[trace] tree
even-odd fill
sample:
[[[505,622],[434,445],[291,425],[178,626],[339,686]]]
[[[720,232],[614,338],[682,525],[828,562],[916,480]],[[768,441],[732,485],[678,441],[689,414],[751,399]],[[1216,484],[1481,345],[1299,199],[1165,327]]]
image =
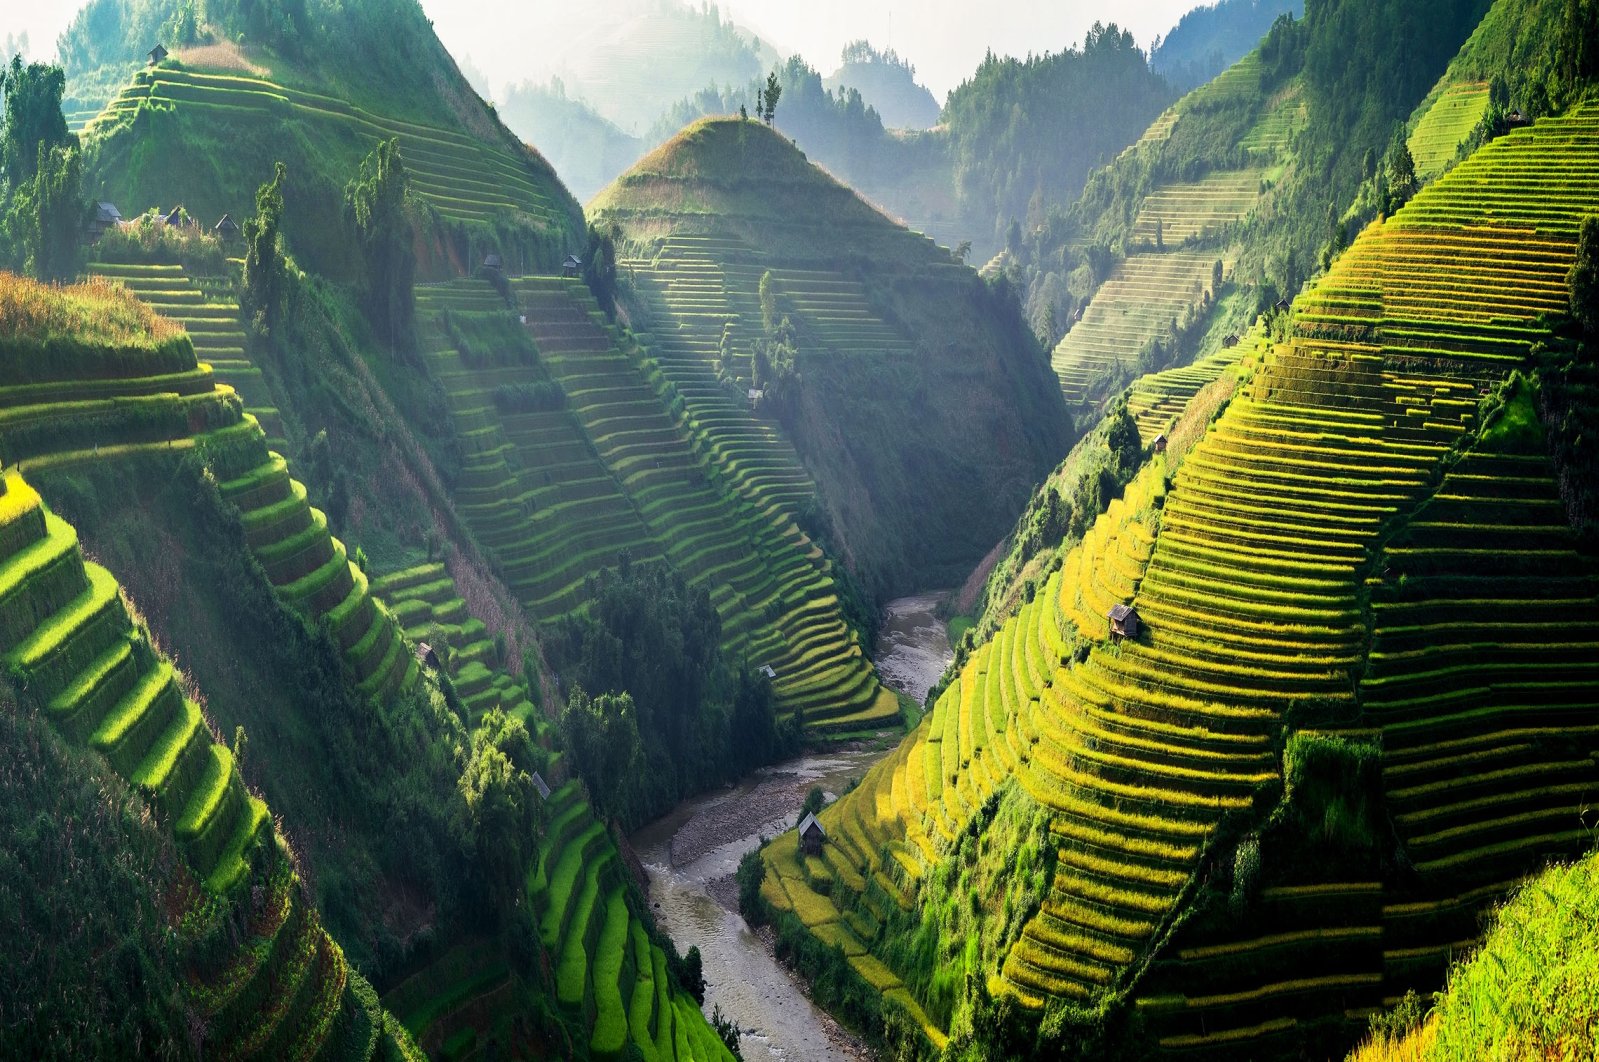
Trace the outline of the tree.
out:
[[[1391,214],[1404,204],[1417,190],[1417,176],[1413,157],[1408,146],[1403,127],[1396,128],[1385,159],[1385,171],[1387,180],[1388,194],[1385,212]]]
[[[1590,336],[1599,333],[1599,215],[1588,215],[1581,223],[1575,261],[1568,275],[1569,296],[1572,315]]]
[[[283,186],[287,178],[285,165],[279,161],[275,164],[273,180],[259,187],[255,198],[256,213],[242,226],[246,249],[241,297],[242,308],[258,332],[266,335],[277,324],[282,307],[287,267],[280,231],[284,206]]]
[[[33,178],[38,168],[41,148],[78,147],[78,138],[69,131],[60,106],[66,78],[61,67],[35,63],[24,66],[19,53],[0,73],[0,95],[4,98],[3,129],[0,133],[0,167],[14,192]]]
[[[560,719],[567,746],[596,801],[614,813],[628,808],[637,788],[636,769],[644,758],[633,697],[627,693],[607,693],[591,699],[581,688],[575,688]]]
[[[523,839],[528,835],[534,798],[531,776],[534,760],[532,741],[520,721],[497,708],[487,713],[472,736],[467,761],[456,787],[461,798],[459,831],[464,847],[477,857],[487,876],[490,893],[498,901],[514,896],[524,864]]]
[[[609,226],[602,228],[592,225],[588,227],[588,236],[583,268],[583,278],[603,310],[614,317],[618,283],[616,243],[622,236],[620,225],[613,221]]]
[[[763,116],[766,123],[771,127],[775,122],[775,113],[783,91],[777,74],[774,70],[768,76],[765,89],[762,94]]]
[[[382,142],[362,161],[358,178],[345,187],[346,213],[352,224],[364,265],[363,310],[377,333],[392,346],[410,348],[413,330],[416,259],[409,205],[409,184],[397,137]]]
[[[9,227],[26,271],[42,280],[68,281],[78,272],[87,208],[82,192],[82,155],[76,146],[52,147],[42,142],[38,145],[34,176],[18,189],[9,214]]]

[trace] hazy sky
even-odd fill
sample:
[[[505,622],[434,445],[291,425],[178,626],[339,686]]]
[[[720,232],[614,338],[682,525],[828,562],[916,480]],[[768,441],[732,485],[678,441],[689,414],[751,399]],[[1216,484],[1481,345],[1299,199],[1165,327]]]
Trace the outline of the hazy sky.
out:
[[[797,52],[825,74],[831,73],[843,44],[863,36],[879,47],[893,47],[917,66],[919,77],[939,99],[973,71],[987,49],[1014,55],[1057,50],[1079,42],[1094,20],[1115,21],[1132,31],[1142,46],[1167,31],[1197,0],[768,0],[720,0],[723,11],[785,52]],[[446,46],[484,70],[495,87],[529,78],[542,79],[559,65],[563,48],[582,26],[593,26],[596,9],[605,9],[617,0],[422,0]],[[0,42],[9,34],[29,33],[34,59],[53,54],[56,39],[81,5],[81,0],[0,0]]]

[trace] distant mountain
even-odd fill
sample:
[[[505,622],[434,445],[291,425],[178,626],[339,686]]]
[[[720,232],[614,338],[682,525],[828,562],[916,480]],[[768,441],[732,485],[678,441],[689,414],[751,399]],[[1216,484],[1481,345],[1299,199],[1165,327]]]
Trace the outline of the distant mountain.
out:
[[[559,75],[571,93],[590,103],[597,112],[625,132],[637,135],[656,122],[666,102],[687,96],[707,86],[741,86],[766,73],[780,58],[773,48],[723,18],[718,6],[692,7],[667,0],[648,0],[629,4],[637,13],[600,24],[562,49],[573,58],[560,66]]]
[[[1151,66],[1180,91],[1193,89],[1217,76],[1253,49],[1279,15],[1287,13],[1297,18],[1303,9],[1302,0],[1220,0],[1212,4],[1195,8],[1184,15],[1166,37],[1157,41],[1152,49]]]
[[[547,85],[528,82],[507,88],[498,109],[502,118],[512,130],[529,143],[536,143],[580,202],[589,199],[641,156],[646,145],[638,138],[625,133],[585,101],[567,94],[564,82],[553,78]]]
[[[858,90],[866,103],[878,112],[884,126],[893,129],[925,130],[937,124],[941,108],[930,90],[915,80],[915,68],[891,49],[884,52],[877,51],[865,39],[851,43],[843,50],[841,67],[823,82],[829,91],[840,92],[848,87]]]

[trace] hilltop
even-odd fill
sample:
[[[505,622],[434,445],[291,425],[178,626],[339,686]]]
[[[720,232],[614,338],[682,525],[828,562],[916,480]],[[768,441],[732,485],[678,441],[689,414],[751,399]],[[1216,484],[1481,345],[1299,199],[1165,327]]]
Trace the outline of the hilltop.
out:
[[[253,191],[283,161],[302,208],[288,216],[287,231],[305,265],[337,278],[352,275],[353,256],[343,211],[344,188],[358,176],[360,162],[380,140],[396,138],[412,175],[424,253],[422,272],[452,274],[471,265],[488,247],[528,266],[551,268],[581,243],[581,209],[544,159],[514,136],[472,90],[413,0],[366,0],[349,5],[313,2],[276,22],[238,12],[168,32],[171,56],[159,65],[138,67],[82,132],[91,158],[85,182],[94,197],[118,203],[130,214],[151,205],[184,207],[209,227],[226,212],[238,220],[250,215]],[[119,10],[126,0],[101,0],[69,29],[63,51],[101,54],[77,39],[99,40],[97,16],[128,19],[127,34],[140,24]],[[148,37],[122,41],[122,51],[149,48]],[[292,135],[278,135],[292,117]]]
[[[879,51],[863,40],[855,42],[843,50],[840,67],[823,82],[824,87],[837,93],[850,87],[858,90],[866,103],[877,111],[885,127],[891,129],[926,130],[938,124],[941,108],[933,94],[916,80],[915,67],[892,50]]]
[[[711,118],[695,124],[645,158],[590,204],[595,222],[619,227],[629,318],[693,416],[706,421],[713,443],[725,426],[775,421],[817,485],[820,514],[795,513],[816,527],[872,592],[955,579],[1008,524],[1033,484],[1066,448],[1069,429],[1038,351],[1006,291],[990,287],[931,240],[897,225],[818,168],[784,138],[757,122]],[[762,391],[752,410],[746,391]]]

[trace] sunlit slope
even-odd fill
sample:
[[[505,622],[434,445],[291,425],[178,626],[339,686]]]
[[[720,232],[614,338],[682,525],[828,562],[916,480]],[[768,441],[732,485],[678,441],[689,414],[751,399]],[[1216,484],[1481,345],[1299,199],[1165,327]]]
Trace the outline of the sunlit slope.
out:
[[[1599,792],[1590,729],[1599,681],[1599,604],[1590,564],[1574,552],[1542,452],[1495,429],[1478,439],[1478,400],[1523,361],[1544,313],[1561,312],[1579,218],[1599,208],[1599,113],[1588,110],[1501,138],[1363,236],[1296,306],[1293,338],[1274,349],[1194,451],[1155,459],[1028,606],[973,656],[921,728],[822,819],[837,839],[820,865],[774,846],[767,859],[785,885],[803,874],[829,878],[822,904],[767,894],[811,921],[898,896],[907,906],[988,797],[1012,781],[1049,813],[1060,846],[1053,886],[995,970],[993,985],[1035,1006],[1051,998],[1136,1000],[1150,1034],[1168,1048],[1224,1051],[1304,1034],[1301,1024],[1357,1013],[1408,987],[1432,985],[1448,948],[1473,937],[1475,912],[1545,857],[1580,844],[1582,793]],[[1394,813],[1404,873],[1378,858],[1295,862],[1267,820],[1282,795],[1281,748],[1289,736],[1316,730],[1381,744],[1380,775],[1370,799]],[[1167,944],[1167,934],[1192,907],[1199,869],[1232,859],[1241,836],[1262,829],[1262,888],[1238,918],[1199,919]],[[1133,603],[1148,627],[1136,640],[1109,641],[1105,614],[1114,603]],[[1559,602],[1562,634],[1543,628],[1536,601]],[[880,957],[891,941],[862,939]],[[1483,573],[1487,555],[1507,563]]]
[[[349,966],[311,907],[265,805],[248,791],[228,748],[214,740],[198,705],[184,692],[172,664],[152,646],[149,633],[129,617],[114,576],[83,558],[74,529],[48,511],[20,475],[9,473],[0,478],[0,649],[11,686],[24,703],[37,710],[75,747],[92,750],[158,809],[204,892],[243,915],[244,934],[229,947],[209,946],[188,972],[201,1045],[209,1052],[236,1058],[365,1059],[415,1053],[409,1039],[381,1009],[370,987]],[[189,933],[209,919],[196,898]]]

